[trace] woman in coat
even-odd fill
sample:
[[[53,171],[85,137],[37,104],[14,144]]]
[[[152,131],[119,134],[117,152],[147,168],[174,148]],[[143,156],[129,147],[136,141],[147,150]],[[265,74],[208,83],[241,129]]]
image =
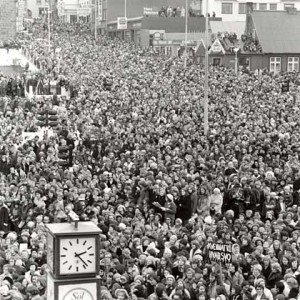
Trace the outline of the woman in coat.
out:
[[[282,271],[281,267],[279,263],[273,263],[271,266],[271,272],[267,279],[266,280],[266,287],[269,289],[271,289],[275,287],[276,282],[277,282],[283,279]]]
[[[221,210],[223,203],[223,197],[220,191],[220,189],[216,188],[213,190],[213,194],[209,196],[210,210],[210,211],[214,211],[215,214],[221,214]]]

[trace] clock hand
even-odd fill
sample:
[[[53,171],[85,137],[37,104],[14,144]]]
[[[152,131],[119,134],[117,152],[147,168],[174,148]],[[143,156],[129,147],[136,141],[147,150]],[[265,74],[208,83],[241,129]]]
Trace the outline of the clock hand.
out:
[[[88,252],[86,251],[83,252],[78,254],[76,253],[75,252],[75,256],[80,256]]]
[[[89,265],[79,256],[81,255],[78,255],[75,251],[75,257],[79,258],[87,267]]]

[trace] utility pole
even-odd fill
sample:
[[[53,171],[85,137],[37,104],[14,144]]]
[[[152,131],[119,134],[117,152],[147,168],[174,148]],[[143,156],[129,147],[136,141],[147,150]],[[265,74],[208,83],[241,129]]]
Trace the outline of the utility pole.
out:
[[[51,11],[51,6],[50,1],[52,0],[48,0],[48,50],[50,55],[51,49],[51,25],[50,21]]]
[[[125,0],[125,4],[124,17],[127,18],[127,0]]]
[[[97,16],[98,4],[98,0],[95,0],[95,11],[94,15],[95,21],[95,31],[94,33],[95,37],[95,41],[97,38]]]
[[[188,32],[188,0],[186,0],[185,17],[185,50],[184,65],[185,69],[187,66],[187,42],[188,36],[187,38]]]
[[[208,82],[209,70],[208,51],[208,26],[209,22],[208,17],[208,0],[206,0],[206,8],[205,27],[205,73],[205,83],[204,87],[205,91],[204,100],[204,134],[207,135],[208,133],[209,128],[208,119],[208,108],[209,104],[208,95]]]

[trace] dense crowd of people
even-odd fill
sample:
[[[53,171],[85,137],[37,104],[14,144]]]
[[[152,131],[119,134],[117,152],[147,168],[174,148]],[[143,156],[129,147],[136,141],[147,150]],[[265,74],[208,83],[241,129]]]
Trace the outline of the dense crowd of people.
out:
[[[25,96],[25,92],[24,81],[20,76],[8,76],[0,72],[0,97],[8,96],[9,97],[23,97]]]
[[[0,115],[0,299],[25,300],[46,299],[47,272],[45,223],[66,222],[68,211],[73,210],[82,221],[91,220],[101,229],[100,272],[102,283],[100,299],[122,299],[223,300],[298,299],[300,278],[299,273],[300,252],[299,153],[300,149],[299,134],[298,74],[242,73],[237,77],[233,70],[222,67],[210,67],[209,88],[209,135],[203,134],[203,113],[204,73],[194,64],[185,69],[180,59],[162,57],[150,49],[143,49],[127,43],[101,36],[96,41],[82,25],[55,25],[51,54],[42,40],[47,34],[41,24],[35,24],[32,35],[20,34],[17,41],[30,56],[38,61],[47,79],[63,81],[72,89],[71,98],[61,97],[25,99],[1,96]],[[230,263],[221,265],[207,259],[207,242],[232,245],[232,258]],[[52,135],[41,135],[35,119],[41,109],[58,111],[59,122]],[[281,93],[281,82],[288,77],[290,81],[290,93]],[[36,136],[29,140],[23,138],[24,132],[36,132]]]

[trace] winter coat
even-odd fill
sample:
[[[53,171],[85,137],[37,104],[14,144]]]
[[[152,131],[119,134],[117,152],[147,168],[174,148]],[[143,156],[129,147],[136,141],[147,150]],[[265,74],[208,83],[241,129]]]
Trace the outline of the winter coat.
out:
[[[214,194],[210,195],[208,200],[209,202],[210,207],[214,207],[215,209],[215,213],[218,214],[220,213],[221,215],[221,210],[223,203],[223,197],[221,193],[219,191],[219,194]]]
[[[283,277],[281,273],[282,272],[275,272],[277,273],[271,272],[267,279],[266,280],[266,287],[269,289],[271,289],[275,287],[275,283],[282,280],[283,278]]]

